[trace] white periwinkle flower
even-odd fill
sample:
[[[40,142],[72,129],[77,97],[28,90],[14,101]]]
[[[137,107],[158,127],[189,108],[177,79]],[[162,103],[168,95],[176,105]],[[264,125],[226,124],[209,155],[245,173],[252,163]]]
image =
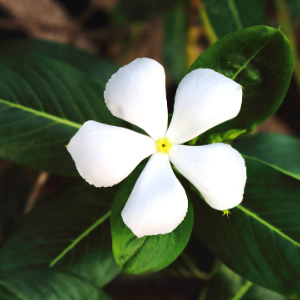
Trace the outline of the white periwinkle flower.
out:
[[[172,171],[170,161],[201,193],[209,205],[215,209],[222,210],[233,208],[242,201],[246,177],[246,170],[244,161],[240,154],[229,145],[218,143],[202,146],[193,146],[181,145],[217,125],[235,117],[240,111],[242,99],[242,87],[234,81],[210,69],[196,69],[185,76],[178,86],[175,98],[174,112],[169,128],[167,129],[168,116],[165,89],[165,73],[163,67],[153,59],[143,58],[134,61],[118,70],[107,83],[104,95],[106,104],[112,114],[143,129],[149,136],[127,129],[87,120],[71,140],[67,148],[74,160],[79,173],[86,181],[98,187],[106,187],[114,185],[126,178],[144,158],[152,155],[137,181],[122,212],[123,221],[132,231],[137,236],[164,234],[171,232],[183,221],[188,209],[188,200],[184,189]]]

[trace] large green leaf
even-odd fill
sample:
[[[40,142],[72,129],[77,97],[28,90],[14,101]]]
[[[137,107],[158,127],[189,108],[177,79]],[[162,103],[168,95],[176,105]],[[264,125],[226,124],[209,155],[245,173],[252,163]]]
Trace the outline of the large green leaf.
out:
[[[298,138],[282,134],[272,133],[260,133],[233,141],[232,146],[244,155],[252,157],[272,166],[273,167],[286,174],[294,177],[300,180],[300,139]]]
[[[85,183],[82,179],[77,179],[65,188],[58,191],[46,199],[41,201],[29,214],[25,216],[14,233],[2,249],[0,257],[0,272],[9,271],[15,272],[24,268],[38,268],[49,269],[49,265],[54,270],[65,271],[83,277],[99,287],[103,286],[118,274],[120,270],[113,257],[109,224],[108,218],[110,214],[110,207],[116,190],[112,188],[98,189]]]
[[[113,249],[115,260],[126,273],[133,274],[149,273],[156,272],[166,267],[178,257],[188,242],[193,226],[193,207],[190,201],[189,208],[186,216],[182,223],[171,233],[162,235],[162,234],[151,236],[145,236],[141,238],[137,238],[128,227],[124,224],[121,213],[140,174],[144,166],[143,162],[125,181],[121,186],[116,195],[112,206],[111,227],[113,245]]]
[[[116,125],[124,124],[120,119],[113,117],[106,107],[103,97],[104,88],[87,75],[68,65],[53,59],[32,54],[20,54],[20,55],[0,57],[0,157],[36,169],[62,175],[78,175],[73,162],[65,146],[84,122],[90,119],[109,124]]]
[[[215,33],[217,38],[221,38],[232,32],[245,28],[258,25],[267,25],[267,21],[264,15],[263,9],[260,0],[245,0],[241,1],[235,0],[203,0],[203,5],[209,20],[210,25]]]
[[[300,189],[299,181],[273,168],[252,159],[246,158],[247,180],[243,202],[231,211],[229,217],[223,217],[220,212],[212,209],[194,193],[194,207],[196,216],[194,229],[195,233],[210,250],[235,272],[252,282],[282,294],[289,295],[300,295]]]
[[[0,298],[3,300],[69,300],[81,300],[85,299],[94,300],[112,300],[104,292],[82,277],[76,276],[67,272],[60,272],[56,270],[33,268],[26,268],[24,269],[0,271]]]
[[[48,56],[66,62],[70,64],[91,76],[103,87],[111,76],[113,74],[119,69],[117,65],[94,54],[88,52],[69,45],[64,45],[52,42],[28,38],[8,40],[0,42],[0,54],[18,54],[31,52]]]
[[[209,68],[223,74],[228,77],[233,79],[243,87],[243,98],[241,110],[237,117],[213,128],[201,136],[200,143],[211,142],[211,139],[215,141],[221,141],[225,139],[233,139],[239,134],[250,132],[258,125],[274,114],[282,102],[289,86],[293,69],[293,57],[291,48],[289,43],[285,36],[279,30],[263,26],[257,26],[235,32],[224,37],[210,47],[196,59],[189,71],[199,68]]]
[[[222,265],[220,269],[218,274],[210,281],[208,283],[203,290],[203,291],[199,300],[251,300],[286,300],[287,298],[281,295],[256,285],[254,285],[250,282],[244,279],[235,273],[224,265]]]

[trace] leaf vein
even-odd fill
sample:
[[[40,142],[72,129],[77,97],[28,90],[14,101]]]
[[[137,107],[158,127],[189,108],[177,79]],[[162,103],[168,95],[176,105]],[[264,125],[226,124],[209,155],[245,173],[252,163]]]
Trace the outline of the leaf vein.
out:
[[[261,163],[279,171],[284,174],[292,177],[296,179],[300,180],[300,175],[297,174],[293,172],[283,169],[282,168],[275,165],[259,159],[255,157],[246,155],[241,153],[241,155],[245,158],[251,159]]]
[[[300,248],[300,243],[299,243],[288,236],[282,232],[277,228],[259,217],[259,216],[247,209],[241,205],[238,205],[237,208],[239,209],[249,216],[250,216],[262,224],[268,227],[271,231],[275,232],[292,243],[296,246]]]
[[[41,112],[34,109],[29,108],[24,106],[20,104],[11,103],[11,102],[0,99],[0,104],[2,104],[15,108],[31,113],[37,116],[43,117],[65,125],[79,129],[81,126],[81,124],[76,123],[72,121],[55,116],[52,115],[45,112]]]
[[[148,236],[144,236],[144,237],[141,243],[135,250],[130,257],[126,260],[122,266],[122,268],[124,267],[127,262],[129,262],[129,261],[139,250],[144,243],[147,237]]]
[[[264,48],[269,41],[267,41],[264,45],[257,50],[247,61],[243,66],[239,68],[239,69],[234,75],[232,78],[233,81],[241,71],[245,68],[246,68],[246,67],[255,56]]]
[[[111,213],[110,209],[107,213],[100,218],[88,228],[78,237],[65,249],[49,264],[49,267],[53,267],[63,256],[71,250],[85,237],[93,230],[101,224],[108,218],[110,217]]]

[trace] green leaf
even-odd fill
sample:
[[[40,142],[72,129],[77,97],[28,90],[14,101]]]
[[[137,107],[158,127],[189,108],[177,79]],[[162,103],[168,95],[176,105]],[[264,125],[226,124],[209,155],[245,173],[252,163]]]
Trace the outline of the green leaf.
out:
[[[189,71],[199,68],[210,68],[228,77],[233,79],[243,87],[243,98],[241,110],[237,117],[213,128],[200,136],[198,143],[208,143],[212,142],[209,136],[214,135],[220,136],[218,140],[224,140],[228,130],[245,131],[243,134],[249,133],[258,125],[274,114],[282,102],[289,86],[293,69],[293,57],[291,48],[287,39],[279,30],[263,26],[257,26],[235,32],[224,37],[210,47],[196,59]]]
[[[121,120],[114,117],[108,110],[104,102],[103,95],[104,89],[97,82],[87,75],[68,65],[53,59],[32,54],[22,54],[14,56],[0,56],[0,157],[7,160],[33,168],[61,175],[78,176],[73,160],[65,148],[71,138],[86,120],[93,120],[113,125],[124,124]]]
[[[196,215],[194,229],[195,233],[208,248],[230,268],[241,276],[254,283],[279,293],[292,296],[300,295],[300,201],[300,185],[299,181],[255,160],[246,157],[247,179],[243,202],[231,211],[230,217],[222,217],[222,213],[212,209],[200,198],[194,192],[194,207]]]
[[[222,38],[228,34],[241,29],[258,25],[267,25],[267,21],[264,15],[263,9],[260,1],[256,0],[245,0],[241,1],[235,0],[203,0],[203,5],[209,20],[210,25],[215,33],[217,38]]]
[[[112,188],[96,188],[87,184],[80,179],[76,179],[66,187],[59,190],[48,198],[43,200],[27,215],[23,219],[14,233],[2,249],[0,257],[0,272],[10,270],[14,271],[26,268],[44,268],[49,269],[49,265],[56,270],[67,271],[73,274],[83,277],[99,287],[103,286],[118,274],[120,270],[113,257],[109,223],[108,218],[110,214],[109,210],[116,190]],[[98,225],[93,231],[89,230],[94,224]]]
[[[126,273],[133,274],[151,273],[156,272],[166,267],[178,257],[185,247],[189,240],[193,225],[193,207],[191,202],[189,202],[189,208],[186,216],[182,223],[171,233],[162,235],[162,234],[151,236],[145,236],[141,238],[137,238],[128,227],[124,224],[121,213],[140,174],[143,168],[144,164],[142,163],[125,181],[121,186],[114,199],[112,208],[111,225],[111,229],[113,245],[113,249],[115,260]]]
[[[218,274],[204,287],[203,291],[199,300],[239,300],[284,300],[288,298],[256,285],[254,285],[250,282],[244,279],[235,273],[224,265],[222,265]]]
[[[271,166],[280,171],[284,173],[300,180],[300,139],[298,138],[282,134],[272,133],[261,133],[235,140],[232,144],[232,146],[239,151],[242,155],[251,157],[257,159],[262,162]]]
[[[186,51],[187,20],[187,15],[185,6],[179,4],[169,12],[166,17],[165,22],[165,30],[163,44],[163,52],[164,66],[167,72],[167,76],[173,80],[173,81],[178,82],[183,78],[186,72],[187,64],[185,51]]]
[[[96,55],[88,52],[69,45],[64,45],[52,42],[42,40],[26,38],[7,40],[0,42],[0,55],[29,53],[30,52],[47,56],[60,60],[72,65],[82,71],[86,73],[92,77],[104,88],[109,78],[120,68],[115,64]]]
[[[55,300],[80,300],[84,299],[95,300],[112,300],[104,292],[85,279],[66,272],[60,272],[55,270],[34,268],[24,268],[26,269],[0,271],[0,298],[4,300],[39,300],[43,299],[48,300],[48,299]]]

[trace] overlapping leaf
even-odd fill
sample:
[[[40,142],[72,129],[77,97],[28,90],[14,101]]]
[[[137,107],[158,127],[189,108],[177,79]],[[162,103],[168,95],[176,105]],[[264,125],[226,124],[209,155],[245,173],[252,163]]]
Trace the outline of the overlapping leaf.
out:
[[[118,66],[114,63],[99,57],[94,54],[88,52],[69,45],[64,45],[52,42],[41,40],[28,38],[7,40],[0,42],[0,55],[34,53],[44,55],[67,63],[86,73],[92,77],[104,88],[109,78],[118,70]]]
[[[24,268],[26,269],[0,271],[0,297],[4,300],[39,300],[43,299],[64,300],[80,300],[84,299],[95,300],[110,300],[112,299],[86,279],[67,272],[60,272],[56,270],[33,268]]]
[[[199,68],[210,68],[228,77],[233,79],[243,87],[243,97],[241,110],[237,117],[213,128],[202,135],[199,139],[199,144],[232,139],[239,135],[249,133],[258,125],[274,114],[282,102],[289,86],[293,69],[293,57],[291,48],[289,43],[285,36],[279,30],[264,26],[255,26],[228,35],[221,39],[210,47],[202,54],[198,58],[191,67],[189,71]]]
[[[246,137],[233,141],[232,146],[244,155],[252,157],[272,166],[282,172],[295,178],[300,179],[300,140],[299,138],[286,135],[282,134],[272,133],[261,133]]]
[[[65,147],[71,138],[85,121],[92,120],[114,125],[124,124],[119,119],[114,118],[108,110],[103,99],[104,88],[89,76],[68,65],[50,58],[29,54],[21,54],[14,56],[0,56],[0,157],[29,167],[57,174],[74,176],[78,175],[73,162]]]
[[[203,290],[201,300],[241,300],[287,300],[286,297],[261,287],[260,286],[254,285],[250,282],[244,279],[235,273],[224,265],[222,265],[218,274],[207,284]]]
[[[197,196],[194,202],[194,208],[197,215],[194,228],[195,232],[205,245],[229,267],[240,275],[252,282],[279,293],[296,297],[300,295],[300,201],[300,184],[298,180],[253,159],[246,158],[247,172],[247,182],[243,202],[231,211],[233,213],[228,217],[222,217],[221,213],[212,209]]]
[[[141,238],[137,238],[128,227],[124,224],[121,213],[128,199],[136,181],[143,168],[144,164],[143,162],[123,183],[115,196],[112,208],[111,226],[113,245],[113,249],[115,260],[126,273],[133,274],[149,273],[156,272],[166,267],[178,257],[188,242],[193,226],[193,207],[190,201],[187,214],[184,220],[175,230],[168,234],[162,234],[151,236],[145,236]]]
[[[96,286],[102,287],[119,273],[119,268],[113,257],[108,217],[110,213],[109,209],[116,190],[111,188],[97,189],[78,179],[71,183],[65,189],[58,191],[50,197],[44,200],[20,222],[20,225],[2,249],[0,259],[0,274],[16,273],[24,269],[50,269],[55,271],[68,272],[91,282]],[[98,226],[93,231],[87,230],[97,222]]]

